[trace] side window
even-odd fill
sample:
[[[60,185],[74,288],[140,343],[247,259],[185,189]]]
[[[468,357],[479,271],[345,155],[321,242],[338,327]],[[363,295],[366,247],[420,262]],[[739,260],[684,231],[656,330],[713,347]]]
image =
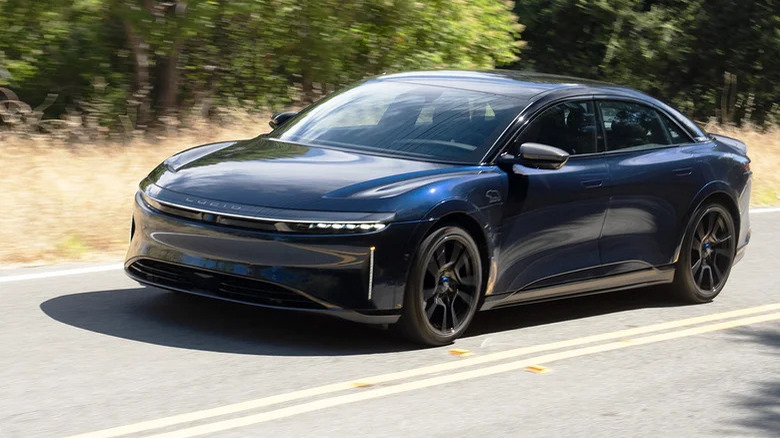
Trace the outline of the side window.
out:
[[[685,143],[691,140],[665,116],[649,106],[630,102],[614,101],[601,101],[597,103],[602,118],[607,150],[636,149]]]
[[[527,142],[539,143],[559,148],[573,155],[578,154],[597,153],[597,145],[596,140],[597,128],[593,101],[578,101],[558,104],[546,110],[529,124],[513,147],[512,153],[516,154],[520,145]]]
[[[665,127],[669,133],[672,144],[682,144],[694,142],[689,136],[689,135],[685,133],[671,120],[665,115],[661,114],[660,116],[663,122]]]

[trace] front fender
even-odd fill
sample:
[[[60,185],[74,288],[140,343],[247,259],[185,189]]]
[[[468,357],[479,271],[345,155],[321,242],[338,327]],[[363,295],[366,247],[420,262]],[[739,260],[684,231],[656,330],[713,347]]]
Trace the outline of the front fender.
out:
[[[468,217],[468,220],[473,221],[472,232],[478,227],[481,231],[481,235],[474,238],[480,238],[486,243],[491,254],[495,243],[495,236],[502,218],[504,201],[507,197],[508,185],[506,174],[498,169],[492,169],[481,174],[477,177],[452,183],[440,193],[449,193],[448,197],[437,202],[433,205],[422,215],[420,225],[415,232],[415,241],[418,245],[425,236],[438,221],[449,216],[459,215]]]
[[[423,240],[443,218],[448,216],[461,215],[467,216],[476,223],[483,233],[480,237],[484,238],[488,234],[487,230],[492,228],[487,215],[476,206],[464,200],[458,199],[449,199],[443,201],[431,208],[417,224],[406,245],[408,250],[410,258]]]
[[[426,236],[443,220],[451,218],[464,224],[478,242],[484,244],[490,270],[489,278],[495,277],[495,254],[498,239],[497,232],[503,212],[503,201],[507,195],[507,181],[506,174],[496,168],[483,168],[478,174],[464,175],[436,182],[416,189],[402,195],[397,201],[397,208],[393,209],[399,218],[405,218],[409,222],[415,222],[416,226],[405,241],[398,243],[404,246],[404,261],[407,265],[406,278],[408,278],[412,258]]]
[[[498,273],[497,257],[498,259],[499,226],[500,216],[503,209],[503,203],[495,203],[485,207],[479,207],[467,201],[456,199],[449,199],[441,202],[429,211],[425,219],[418,223],[409,241],[410,251],[408,255],[409,259],[414,258],[414,252],[420,245],[426,236],[440,224],[451,219],[465,227],[473,236],[483,252],[484,270],[486,275],[485,280],[485,295],[492,293],[492,288]],[[407,279],[412,266],[409,262],[406,274]]]

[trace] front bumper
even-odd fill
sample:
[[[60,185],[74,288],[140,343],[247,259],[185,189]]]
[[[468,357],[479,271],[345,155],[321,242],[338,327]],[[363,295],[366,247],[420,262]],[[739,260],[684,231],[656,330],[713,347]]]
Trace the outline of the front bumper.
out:
[[[318,234],[279,233],[219,225],[166,214],[149,206],[137,195],[134,209],[130,244],[124,270],[132,278],[144,284],[258,306],[326,313],[349,320],[372,323],[393,323],[399,318],[405,282],[414,245],[413,238],[418,222],[392,223],[381,231],[341,235]]]

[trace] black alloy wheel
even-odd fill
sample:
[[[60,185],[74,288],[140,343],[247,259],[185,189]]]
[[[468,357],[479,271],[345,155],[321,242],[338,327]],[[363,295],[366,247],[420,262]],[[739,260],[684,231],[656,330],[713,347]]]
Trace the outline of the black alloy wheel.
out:
[[[407,284],[404,300],[404,310],[399,325],[405,335],[413,341],[428,345],[442,345],[450,343],[464,332],[473,318],[480,300],[482,285],[482,267],[478,248],[472,237],[462,228],[454,226],[446,226],[436,230],[425,239],[418,250]]]
[[[729,211],[719,204],[708,204],[697,211],[693,227],[689,230],[685,240],[675,276],[675,285],[681,297],[691,302],[698,303],[711,301],[724,287],[732,266],[735,255],[736,235],[734,221]]]

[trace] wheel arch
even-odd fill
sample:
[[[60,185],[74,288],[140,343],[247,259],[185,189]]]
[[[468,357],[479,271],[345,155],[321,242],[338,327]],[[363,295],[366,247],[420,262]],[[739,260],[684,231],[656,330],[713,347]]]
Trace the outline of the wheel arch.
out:
[[[732,216],[735,228],[735,235],[739,237],[741,216],[737,201],[730,187],[725,182],[717,181],[709,184],[700,191],[691,203],[692,207],[686,213],[684,221],[685,225],[678,234],[678,242],[673,261],[673,263],[677,263],[687,231],[691,228],[694,218],[694,213],[702,206],[710,202],[716,202],[724,206]]]
[[[436,220],[430,229],[428,234],[432,231],[446,225],[454,225],[459,226],[467,231],[475,241],[479,250],[480,260],[483,266],[483,277],[486,273],[485,268],[489,266],[490,256],[486,234],[484,229],[478,221],[468,214],[461,212],[452,212]]]
[[[414,241],[414,251],[418,248],[421,242],[430,234],[443,226],[450,225],[458,226],[466,230],[472,237],[477,245],[482,266],[482,290],[480,299],[483,299],[489,288],[493,283],[497,272],[494,254],[496,247],[492,231],[493,227],[488,218],[482,211],[472,204],[463,200],[449,200],[439,204],[426,214],[427,219],[423,222],[424,226],[416,234]],[[410,265],[406,274],[408,278],[409,273]]]

